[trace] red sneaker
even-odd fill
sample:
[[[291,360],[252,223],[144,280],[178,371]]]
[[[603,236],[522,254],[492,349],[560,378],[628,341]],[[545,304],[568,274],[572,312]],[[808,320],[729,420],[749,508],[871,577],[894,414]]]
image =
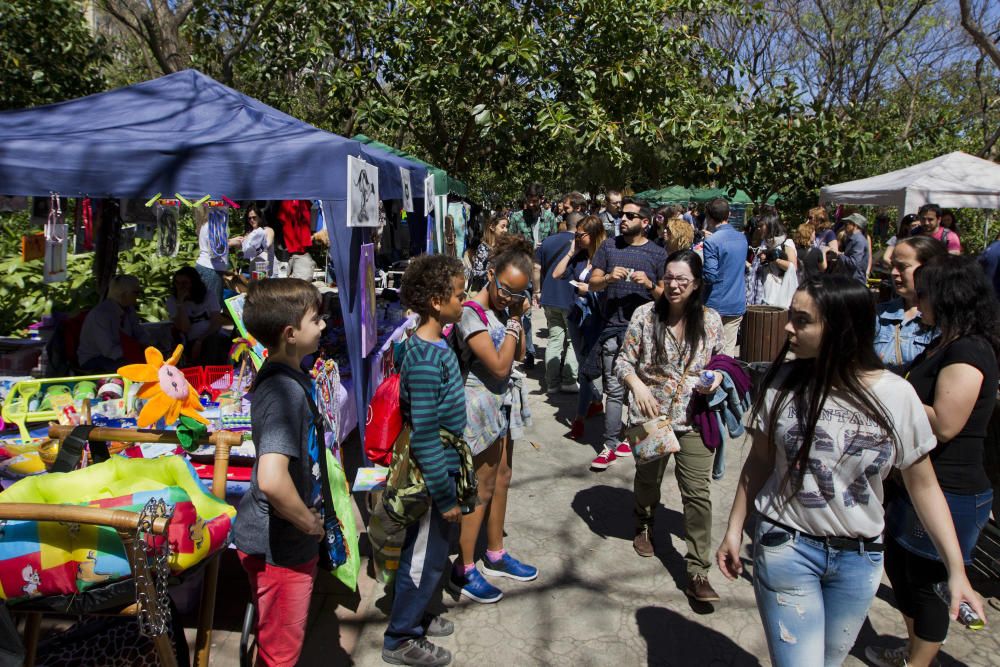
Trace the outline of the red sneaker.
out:
[[[622,458],[631,457],[632,455],[631,447],[625,442],[620,442],[617,446],[614,451],[617,458]]]
[[[590,402],[586,415],[587,419],[603,413],[604,409],[603,402],[600,401]]]
[[[592,469],[601,470],[607,469],[617,458],[614,451],[610,447],[605,447],[599,455],[592,461],[591,466]]]
[[[573,421],[571,428],[569,432],[568,437],[572,439],[577,440],[581,439],[584,435],[584,423],[583,419],[578,418]]]

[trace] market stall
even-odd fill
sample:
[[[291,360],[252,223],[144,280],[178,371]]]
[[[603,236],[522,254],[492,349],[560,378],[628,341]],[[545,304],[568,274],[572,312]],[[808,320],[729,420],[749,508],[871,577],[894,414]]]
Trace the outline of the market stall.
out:
[[[370,392],[371,354],[394,329],[384,323],[380,333],[369,293],[371,263],[361,260],[370,256],[368,225],[378,224],[368,206],[382,200],[408,198],[422,209],[426,167],[408,159],[319,130],[221,84],[196,71],[188,70],[136,85],[44,107],[0,113],[0,192],[46,198],[55,193],[52,209],[65,198],[113,201],[124,198],[155,202],[172,197],[194,207],[213,201],[224,207],[240,200],[302,200],[314,202],[330,238],[330,255],[342,319],[341,354],[351,381],[347,391],[333,391],[331,403],[344,424],[352,406],[354,423]],[[24,436],[30,423],[56,418],[73,424],[80,420],[76,406],[101,405],[81,421],[106,421],[105,426],[143,427],[135,419],[134,389],[126,376],[106,375],[8,383],[8,411]],[[209,401],[205,406],[211,428],[239,431],[248,376],[231,366],[180,369],[196,394]],[[109,244],[96,243],[95,277],[115,275],[117,240]],[[210,635],[198,632],[198,663],[207,664]],[[38,447],[30,464],[43,466],[24,475],[43,474],[49,465]],[[135,458],[162,454],[137,444]],[[200,455],[212,467],[213,451],[190,453],[196,464]],[[228,415],[221,395],[228,393],[232,410]],[[368,201],[357,205],[358,192]]]

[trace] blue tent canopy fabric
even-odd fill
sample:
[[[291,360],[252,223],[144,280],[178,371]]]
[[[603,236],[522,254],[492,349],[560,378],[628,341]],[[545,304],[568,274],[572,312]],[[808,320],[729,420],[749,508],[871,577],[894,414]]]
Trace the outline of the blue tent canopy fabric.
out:
[[[411,170],[414,198],[422,197],[425,166],[381,150],[321,130],[221,84],[196,70],[186,70],[138,84],[56,104],[0,113],[0,192],[15,195],[46,195],[54,191],[66,196],[87,195],[95,197],[151,197],[157,193],[199,196],[207,193],[237,199],[345,199],[347,155],[358,156],[379,167],[380,199],[402,198],[400,165]]]
[[[185,70],[149,81],[69,101],[21,110],[0,112],[0,194],[44,196],[56,191],[64,196],[150,198],[158,193],[198,198],[206,194],[238,200],[321,199],[331,241],[330,256],[336,270],[357,406],[364,407],[370,396],[368,361],[362,357],[360,336],[359,249],[371,237],[368,229],[346,227],[347,157],[355,155],[376,166],[379,172],[379,199],[402,199],[401,166],[410,170],[413,199],[423,200],[426,166],[402,157],[323,131],[226,86],[197,71]],[[422,211],[423,201],[414,203]]]

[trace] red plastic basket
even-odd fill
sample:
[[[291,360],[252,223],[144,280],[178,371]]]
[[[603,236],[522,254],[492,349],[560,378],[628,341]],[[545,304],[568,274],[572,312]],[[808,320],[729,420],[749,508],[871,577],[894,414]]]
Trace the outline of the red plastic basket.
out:
[[[198,392],[205,391],[210,392],[214,401],[220,394],[229,390],[233,383],[234,377],[234,371],[232,366],[224,365],[217,366],[205,366],[202,381],[202,386]]]
[[[195,388],[196,391],[200,393],[204,382],[204,368],[199,366],[180,369],[188,383]]]

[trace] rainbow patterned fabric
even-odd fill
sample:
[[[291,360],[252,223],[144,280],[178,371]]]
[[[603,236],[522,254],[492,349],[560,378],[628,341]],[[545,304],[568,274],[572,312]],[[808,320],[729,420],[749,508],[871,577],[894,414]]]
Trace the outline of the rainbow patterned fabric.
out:
[[[114,457],[105,462],[68,473],[54,473],[23,479],[0,494],[0,503],[18,502],[82,505],[139,512],[151,498],[162,499],[173,512],[167,535],[171,548],[170,568],[173,573],[181,573],[227,545],[236,509],[205,491],[187,460],[176,455],[155,459],[133,459]],[[12,602],[41,596],[78,594],[98,586],[130,577],[131,572],[123,545],[115,529],[74,523],[23,521],[0,521],[0,598]]]

